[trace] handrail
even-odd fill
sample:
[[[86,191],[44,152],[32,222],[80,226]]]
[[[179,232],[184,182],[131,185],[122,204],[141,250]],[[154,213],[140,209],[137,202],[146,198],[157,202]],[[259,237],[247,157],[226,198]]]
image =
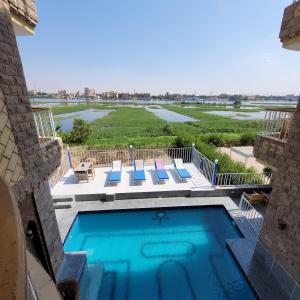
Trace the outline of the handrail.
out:
[[[90,159],[94,160],[95,165],[102,166],[110,166],[113,160],[122,160],[124,166],[132,165],[133,161],[137,159],[142,159],[145,161],[145,165],[149,165],[153,164],[154,159],[160,158],[164,160],[166,164],[172,164],[173,159],[180,158],[182,159],[184,163],[191,163],[192,159],[192,148],[141,148],[137,149],[133,148],[123,148],[124,149],[92,150],[75,150],[71,149],[71,155],[75,165],[79,162],[88,160]]]
[[[197,150],[195,148],[192,161],[197,168],[199,168],[201,173],[205,176],[207,180],[213,184],[214,184],[214,180],[213,176],[215,168],[216,167],[214,163],[201,153]]]
[[[290,124],[292,120],[294,113],[295,110],[283,109],[278,110],[274,109],[270,109],[266,111],[265,118],[263,121],[263,125],[264,129],[260,134],[264,136],[267,136],[281,140],[285,140],[287,139],[290,127]]]
[[[237,186],[266,185],[270,184],[271,178],[271,174],[261,173],[218,173],[217,176],[216,185],[219,186]]]
[[[257,238],[260,233],[264,218],[263,217],[252,205],[250,202],[250,196],[245,193],[242,194],[242,195],[238,206],[246,220],[253,230],[255,234],[254,238]],[[253,237],[253,233],[252,231],[252,236],[250,237]]]
[[[36,107],[32,107],[33,115],[40,144],[42,145],[56,138],[56,131],[51,108]]]

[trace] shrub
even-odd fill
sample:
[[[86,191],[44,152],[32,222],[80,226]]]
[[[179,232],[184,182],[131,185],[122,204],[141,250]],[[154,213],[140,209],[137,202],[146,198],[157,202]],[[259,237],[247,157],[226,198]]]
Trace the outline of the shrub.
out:
[[[163,125],[162,131],[163,135],[167,135],[169,136],[173,135],[173,132],[171,128],[167,123],[164,127]]]
[[[60,136],[62,137],[64,143],[69,144],[84,144],[87,140],[90,134],[91,134],[92,128],[91,124],[82,119],[76,118],[73,122],[73,129],[69,132],[60,132]]]
[[[194,143],[197,150],[201,152],[205,156],[213,162],[217,159],[219,163],[219,168],[218,173],[240,173],[255,172],[254,170],[246,167],[242,163],[234,161],[227,155],[222,153],[218,152],[214,145],[208,144],[202,141],[200,137],[192,134],[187,133],[181,135],[176,138],[175,143],[176,147],[190,147]]]
[[[216,134],[212,134],[210,135],[209,135],[207,139],[207,143],[212,144],[217,147],[220,147],[224,146],[224,141],[220,135]]]
[[[240,141],[240,145],[243,146],[254,146],[256,135],[256,133],[250,132],[246,132],[248,133],[243,133],[241,136]]]

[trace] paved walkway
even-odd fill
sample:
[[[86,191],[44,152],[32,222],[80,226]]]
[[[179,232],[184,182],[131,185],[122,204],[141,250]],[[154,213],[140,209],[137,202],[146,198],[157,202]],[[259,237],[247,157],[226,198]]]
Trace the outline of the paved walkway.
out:
[[[233,147],[242,153],[244,154],[242,155],[235,152],[231,151],[231,148],[222,147],[217,149],[221,152],[221,153],[226,154],[232,158],[234,160],[242,163],[247,167],[252,167],[256,169],[257,171],[261,173],[265,167],[265,166],[257,161],[255,157],[251,157],[247,158],[244,156],[252,155],[253,153],[253,147],[251,146],[242,146],[240,147]]]

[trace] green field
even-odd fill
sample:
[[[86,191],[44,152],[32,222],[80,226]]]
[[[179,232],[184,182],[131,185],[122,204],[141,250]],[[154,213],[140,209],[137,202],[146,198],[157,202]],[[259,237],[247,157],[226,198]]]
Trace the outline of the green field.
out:
[[[212,115],[204,113],[203,111],[214,110],[226,110],[223,106],[207,105],[196,105],[196,108],[188,108],[181,105],[161,105],[167,109],[185,115],[190,116],[199,121],[196,122],[176,123],[164,121],[142,107],[113,106],[112,104],[95,104],[91,105],[83,104],[79,105],[53,108],[53,114],[57,117],[63,113],[80,111],[88,109],[108,109],[115,110],[103,118],[92,122],[92,131],[83,146],[89,148],[126,148],[130,145],[143,148],[150,147],[174,147],[178,146],[183,147],[190,146],[194,142],[199,150],[211,160],[218,159],[220,163],[220,171],[225,172],[242,172],[249,171],[242,164],[234,162],[227,156],[221,154],[216,150],[216,146],[248,145],[253,143],[256,133],[261,130],[261,122],[257,121],[242,121],[220,116]],[[238,113],[249,112],[249,110],[241,109],[237,109]],[[64,137],[64,133],[60,133]]]
[[[105,117],[92,122],[93,128],[92,132],[85,144],[90,147],[94,146],[106,148],[123,147],[127,147],[132,144],[138,147],[154,147],[171,146],[175,145],[177,137],[187,133],[191,134],[205,142],[211,143],[222,146],[239,144],[241,136],[246,133],[250,133],[254,134],[261,129],[259,121],[244,121],[236,120],[226,117],[212,115],[204,113],[203,111],[214,110],[233,110],[221,106],[209,105],[196,105],[196,108],[187,108],[181,105],[163,105],[164,108],[185,115],[190,116],[200,121],[195,122],[177,123],[171,123],[163,120],[156,116],[152,113],[138,106],[134,107],[118,106],[111,104],[93,104],[91,105],[84,104],[71,106],[53,108],[53,114],[57,116],[64,113],[80,111],[88,109],[111,109],[115,110]],[[237,109],[238,112],[249,112],[249,110],[241,109]]]

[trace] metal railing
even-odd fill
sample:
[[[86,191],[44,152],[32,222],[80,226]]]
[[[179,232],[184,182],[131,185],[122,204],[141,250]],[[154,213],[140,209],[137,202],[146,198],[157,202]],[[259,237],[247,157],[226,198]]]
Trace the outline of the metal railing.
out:
[[[192,159],[192,148],[158,148],[154,149],[133,149],[133,158],[134,160],[143,159],[146,166],[147,165],[153,165],[154,161],[154,159],[163,159],[166,165],[167,164],[172,164],[173,159],[177,159],[181,158],[182,159],[184,163],[191,163]]]
[[[260,233],[264,218],[263,217],[251,204],[250,201],[250,196],[245,193],[243,193],[240,200],[239,204],[239,208],[242,213],[242,215],[247,221],[253,230],[256,236],[257,237]]]
[[[36,107],[32,107],[33,115],[38,135],[40,144],[44,144],[56,138],[56,132],[51,108]]]
[[[221,174],[217,174],[216,185],[219,186],[244,186],[263,185],[267,185],[269,184],[271,179],[271,175],[270,174],[260,173],[219,173]]]
[[[84,161],[88,161],[92,160],[96,166],[111,166],[113,160],[122,160],[123,165],[130,165],[130,154],[128,149],[122,149],[100,150],[77,150],[71,149],[72,165],[75,166],[79,163]]]
[[[215,164],[197,150],[195,149],[194,148],[193,155],[193,162],[196,167],[199,168],[200,172],[204,175],[209,182],[212,182],[213,180],[213,173],[215,168]]]
[[[282,140],[286,140],[288,136],[289,131],[291,122],[295,111],[295,109],[268,109],[266,112],[264,121],[263,122],[264,131],[260,134],[264,136],[269,136],[278,139]]]
[[[122,160],[123,165],[126,166],[132,165],[133,160],[143,159],[145,165],[154,165],[154,159],[164,159],[165,164],[171,164],[173,159],[182,158],[184,163],[190,163],[192,159],[192,148],[164,148],[134,149],[132,146],[128,149],[91,150],[81,150],[71,149],[71,158],[73,166],[83,161],[93,160],[96,166],[111,166],[112,160]]]

